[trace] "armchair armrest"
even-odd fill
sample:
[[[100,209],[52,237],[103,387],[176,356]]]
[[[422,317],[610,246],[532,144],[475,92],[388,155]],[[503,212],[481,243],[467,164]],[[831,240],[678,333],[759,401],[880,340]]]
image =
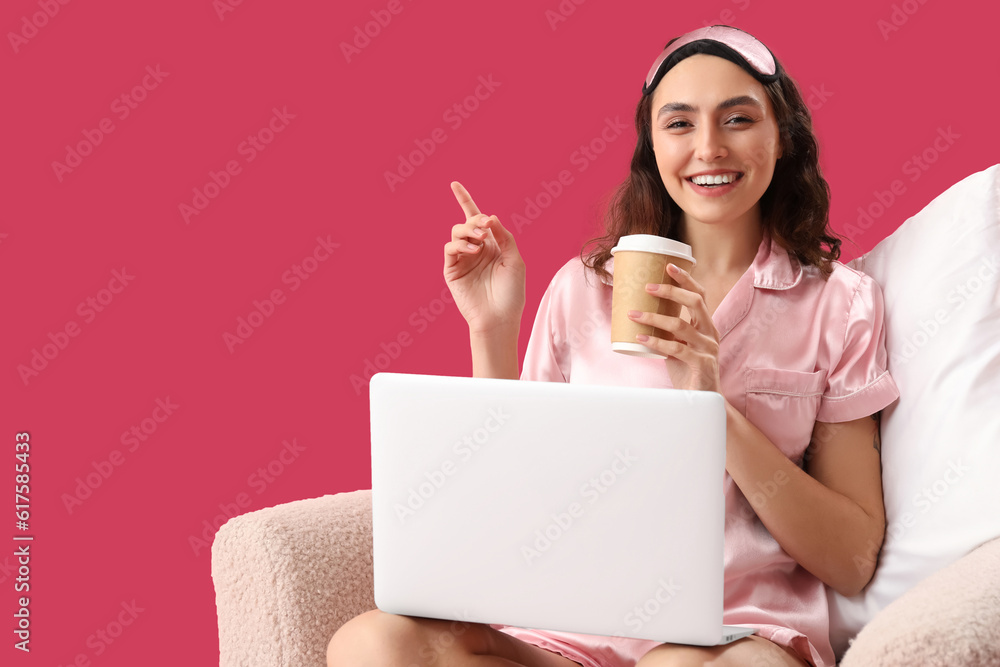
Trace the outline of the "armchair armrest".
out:
[[[1000,664],[1000,537],[978,547],[957,561],[928,577],[880,611],[858,634],[843,657],[840,667],[909,667],[913,665],[959,667]]]
[[[372,555],[371,490],[360,490],[282,504],[234,517],[220,528],[212,545],[212,569],[219,625],[220,667],[326,666],[326,646],[336,630],[354,616],[375,608]]]

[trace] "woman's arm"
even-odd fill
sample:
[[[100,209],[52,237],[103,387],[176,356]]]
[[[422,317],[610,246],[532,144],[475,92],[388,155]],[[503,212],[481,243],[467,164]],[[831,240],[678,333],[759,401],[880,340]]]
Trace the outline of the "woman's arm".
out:
[[[782,548],[804,568],[842,595],[857,595],[871,579],[885,530],[885,518],[882,494],[878,420],[875,415],[837,424],[817,422],[805,458],[805,470],[799,468],[758,429],[727,401],[727,469],[764,525]],[[770,497],[759,490],[777,488]]]
[[[509,379],[519,379],[518,345],[519,323],[515,327],[495,330],[489,333],[482,333],[470,332],[470,342],[472,354],[473,377]]]
[[[762,522],[783,549],[803,567],[836,591],[848,596],[859,593],[872,577],[885,529],[878,444],[878,422],[869,417],[836,424],[815,423],[805,471],[801,469],[726,400],[727,438],[726,468]],[[631,318],[674,333],[679,340],[669,341],[651,336],[640,342],[665,355],[667,368],[674,388],[722,392],[719,368],[719,336],[705,302],[705,289],[689,273],[670,264],[668,268],[678,284],[649,284],[650,293],[682,303],[692,315],[691,322],[657,313],[639,313]]]

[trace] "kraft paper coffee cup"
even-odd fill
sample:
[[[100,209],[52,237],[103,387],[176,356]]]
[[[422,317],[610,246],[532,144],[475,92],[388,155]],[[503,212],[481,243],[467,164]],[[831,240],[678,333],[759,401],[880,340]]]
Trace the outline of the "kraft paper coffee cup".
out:
[[[614,258],[611,330],[611,343],[613,351],[632,356],[659,358],[666,358],[636,340],[636,334],[644,334],[667,340],[675,339],[670,332],[628,318],[628,310],[651,312],[678,317],[681,307],[679,303],[650,294],[645,288],[646,283],[677,284],[666,271],[667,264],[672,263],[689,272],[696,264],[689,245],[659,236],[646,234],[621,236],[617,245],[610,251]]]

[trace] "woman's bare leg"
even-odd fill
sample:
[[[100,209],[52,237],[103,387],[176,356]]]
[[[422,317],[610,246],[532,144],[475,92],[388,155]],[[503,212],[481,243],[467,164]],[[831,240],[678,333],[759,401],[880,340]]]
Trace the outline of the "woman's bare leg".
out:
[[[351,619],[336,632],[328,645],[327,658],[328,667],[580,667],[579,663],[501,632],[485,624],[443,620],[392,614],[375,609]]]
[[[673,644],[663,644],[652,649],[639,660],[636,667],[700,667],[704,666],[719,667],[808,667],[806,663],[799,658],[791,651],[759,636],[752,635],[726,645],[711,647],[703,647]]]

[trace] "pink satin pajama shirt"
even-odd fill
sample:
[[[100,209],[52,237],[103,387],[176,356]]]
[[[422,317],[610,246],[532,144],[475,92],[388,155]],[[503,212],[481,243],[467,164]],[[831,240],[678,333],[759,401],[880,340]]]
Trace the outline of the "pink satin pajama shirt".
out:
[[[721,302],[712,318],[721,338],[719,354],[722,394],[800,468],[816,422],[845,422],[874,414],[898,398],[898,390],[887,369],[881,288],[869,277],[838,262],[826,282],[816,267],[803,266],[766,234],[752,264]],[[823,583],[788,556],[757,518],[743,493],[726,473],[724,484],[726,503],[725,547],[724,624],[758,628],[758,635],[789,648],[815,667],[831,667],[836,663],[828,635],[828,606]],[[526,351],[520,380],[671,388],[671,380],[662,359],[631,357],[612,351],[610,344],[611,285],[598,279],[576,256],[557,271],[541,300]],[[586,667],[631,667],[658,642],[654,641],[492,625],[503,632],[568,657]],[[613,256],[605,267],[613,273]]]

